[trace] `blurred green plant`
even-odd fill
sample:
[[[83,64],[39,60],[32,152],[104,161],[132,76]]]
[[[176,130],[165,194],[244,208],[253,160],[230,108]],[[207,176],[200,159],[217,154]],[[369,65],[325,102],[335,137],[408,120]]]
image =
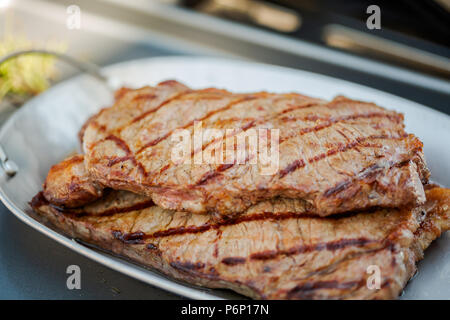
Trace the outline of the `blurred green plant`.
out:
[[[30,54],[18,57],[5,62],[0,67],[0,103],[4,99],[8,99],[13,103],[19,103],[45,90],[49,87],[51,80],[56,76],[55,63],[55,58],[51,56]],[[64,44],[55,42],[49,42],[44,45],[38,46],[22,36],[13,36],[9,35],[0,40],[0,57],[1,57],[20,50],[27,50],[35,48],[43,48],[59,52],[63,52],[67,49]]]

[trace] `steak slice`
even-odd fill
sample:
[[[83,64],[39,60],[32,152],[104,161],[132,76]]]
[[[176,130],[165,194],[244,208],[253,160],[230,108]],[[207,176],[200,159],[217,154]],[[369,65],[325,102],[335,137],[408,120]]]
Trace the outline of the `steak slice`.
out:
[[[228,288],[250,297],[262,299],[389,299],[396,298],[416,270],[415,262],[423,257],[423,252],[433,240],[450,227],[450,190],[436,187],[426,191],[427,201],[424,205],[409,209],[378,209],[373,211],[341,215],[337,217],[322,218],[309,215],[302,201],[281,199],[265,201],[253,206],[234,219],[214,220],[212,216],[166,210],[144,201],[143,197],[135,196],[126,191],[113,191],[103,198],[82,208],[62,210],[50,205],[40,192],[30,203],[42,222],[49,222],[68,235],[159,270],[172,277],[194,284],[214,288]],[[379,268],[379,289],[369,289],[367,283],[377,286],[377,282],[370,278],[374,269]]]
[[[265,92],[237,94],[217,89],[192,90],[176,81],[166,81],[154,87],[121,90],[113,106],[102,110],[88,122],[83,130],[83,148],[86,155],[86,167],[92,179],[105,186],[120,190],[126,190],[150,196],[157,205],[167,209],[198,213],[213,212],[223,215],[231,215],[242,212],[258,202],[278,197],[300,199],[305,202],[310,213],[322,216],[375,206],[390,207],[422,204],[425,200],[423,186],[429,175],[422,153],[422,144],[416,137],[405,133],[402,115],[368,103],[338,97],[329,102],[293,93],[275,94]],[[278,171],[270,175],[263,175],[262,150],[253,153],[245,149],[243,164],[236,161],[214,164],[196,163],[197,156],[216,155],[217,150],[237,151],[238,140],[260,129],[279,129]],[[175,163],[171,161],[171,154],[178,141],[172,139],[179,129],[186,129],[192,139],[199,120],[204,133],[207,129],[233,129],[222,138],[203,136],[202,144],[192,147],[188,159],[191,163]]]

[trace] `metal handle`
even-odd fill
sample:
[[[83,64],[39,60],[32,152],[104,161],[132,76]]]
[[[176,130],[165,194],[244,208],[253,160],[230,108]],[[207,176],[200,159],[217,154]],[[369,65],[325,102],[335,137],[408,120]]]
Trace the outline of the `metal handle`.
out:
[[[41,55],[50,55],[62,60],[67,63],[92,76],[97,79],[107,87],[110,91],[114,91],[116,81],[107,77],[102,74],[98,66],[87,62],[83,62],[64,54],[53,51],[47,50],[35,49],[30,50],[25,50],[14,52],[5,56],[0,59],[0,65],[10,60],[18,57],[24,55],[34,54]],[[17,173],[19,169],[17,165],[13,161],[9,159],[7,155],[3,149],[0,144],[0,165],[8,176],[11,177]]]
[[[7,175],[10,177],[14,176],[18,171],[18,167],[13,161],[9,160],[5,152],[1,146],[0,144],[0,162],[1,166]]]

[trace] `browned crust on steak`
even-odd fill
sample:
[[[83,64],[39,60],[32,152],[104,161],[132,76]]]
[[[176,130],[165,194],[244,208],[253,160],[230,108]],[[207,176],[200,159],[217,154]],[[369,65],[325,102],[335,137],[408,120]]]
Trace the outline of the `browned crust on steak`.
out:
[[[97,183],[92,181],[86,171],[84,161],[84,155],[74,155],[51,167],[43,186],[43,196],[54,205],[69,208],[78,207],[98,199],[102,197],[104,188]]]
[[[293,93],[277,94],[264,92],[236,94],[214,88],[193,90],[175,81],[167,81],[155,86],[122,92],[112,107],[105,109],[85,127],[83,148],[86,154],[87,169],[94,180],[113,189],[127,190],[152,197],[156,204],[167,209],[200,213],[211,212],[221,215],[234,215],[261,201],[279,197],[305,200],[312,214],[323,216],[376,206],[387,207],[421,204],[426,200],[422,184],[427,182],[429,174],[422,154],[422,143],[414,136],[404,132],[403,115],[369,103],[338,97],[329,102]],[[177,129],[187,129],[192,135],[195,121],[202,121],[203,129],[234,129],[223,140],[213,139],[203,141],[203,145],[191,151],[192,160],[200,152],[211,153],[217,146],[225,148],[226,143],[257,129],[270,128],[280,129],[280,155],[278,172],[270,176],[260,174],[261,162],[254,164],[248,155],[243,164],[232,163],[220,164],[175,164],[169,159],[174,142],[170,138]]]
[[[168,275],[194,284],[215,288],[229,288],[250,297],[264,299],[389,299],[396,298],[416,269],[415,262],[423,257],[423,250],[444,231],[450,229],[450,189],[436,188],[426,190],[427,200],[426,205],[410,209],[375,209],[371,212],[351,213],[338,217],[320,218],[309,215],[303,201],[282,199],[262,202],[250,208],[236,219],[215,221],[211,216],[170,211],[154,206],[139,210],[126,210],[123,204],[121,213],[98,215],[101,206],[111,207],[110,201],[127,196],[128,192],[112,192],[113,196],[98,201],[95,213],[88,207],[82,208],[83,215],[60,211],[48,204],[40,193],[35,197],[31,205],[39,214],[42,220],[48,221],[71,237],[77,238],[161,271]],[[367,266],[378,265],[381,273],[380,289],[370,290],[366,285],[368,279]],[[128,202],[130,208],[143,199],[136,199]]]

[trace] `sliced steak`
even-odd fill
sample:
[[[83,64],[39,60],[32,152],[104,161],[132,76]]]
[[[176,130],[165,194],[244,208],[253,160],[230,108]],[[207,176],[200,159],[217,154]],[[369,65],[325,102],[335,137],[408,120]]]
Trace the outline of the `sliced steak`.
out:
[[[214,212],[224,216],[242,212],[258,202],[279,197],[303,200],[310,213],[322,216],[375,206],[390,207],[422,204],[425,200],[423,185],[429,175],[422,155],[422,144],[416,137],[405,133],[402,115],[368,103],[338,97],[329,102],[293,93],[277,94],[262,92],[247,94],[236,94],[217,89],[192,90],[176,81],[166,81],[155,87],[146,87],[135,90],[126,89],[121,91],[112,107],[104,109],[89,121],[84,129],[83,142],[87,168],[93,180],[107,187],[148,195],[161,207],[198,213]],[[203,137],[203,144],[192,148],[191,159],[196,159],[199,153],[204,156],[237,144],[236,140],[260,129],[279,129],[279,166],[273,175],[262,175],[263,164],[260,160],[261,150],[252,155],[247,149],[243,163],[232,162],[217,164],[175,163],[170,160],[176,142],[172,138],[177,129],[187,129],[192,138],[196,121],[202,121],[202,129],[233,129],[224,139]]]
[[[112,191],[108,196],[74,212],[60,210],[48,204],[40,192],[31,203],[42,221],[51,223],[66,234],[159,270],[168,275],[193,284],[215,288],[228,288],[253,298],[272,299],[389,299],[396,298],[416,270],[415,262],[423,257],[423,250],[444,231],[450,228],[450,189],[434,188],[426,191],[427,201],[425,205],[409,209],[384,209],[325,218],[315,217],[308,214],[301,200],[274,200],[262,202],[252,207],[236,218],[216,221],[211,216],[166,210],[148,203],[144,205],[141,198],[135,198],[125,191]],[[379,267],[380,277],[378,282],[372,277],[375,269]],[[116,211],[112,210],[118,202],[121,207]]]

